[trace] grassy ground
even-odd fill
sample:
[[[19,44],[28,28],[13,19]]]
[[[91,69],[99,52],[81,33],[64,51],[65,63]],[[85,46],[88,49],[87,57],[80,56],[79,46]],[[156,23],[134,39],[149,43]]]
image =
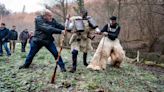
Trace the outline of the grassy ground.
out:
[[[56,84],[50,84],[49,82],[51,78],[53,71],[55,65],[54,60],[50,53],[44,48],[41,49],[34,59],[32,64],[29,69],[25,69],[19,70],[18,67],[23,64],[27,53],[21,53],[20,50],[20,45],[17,45],[17,49],[15,53],[9,58],[9,62],[5,61],[7,57],[0,57],[0,92],[96,92],[100,92],[104,90],[106,92],[164,92],[164,74],[162,73],[158,74],[147,70],[137,65],[131,64],[124,62],[121,67],[123,68],[119,69],[108,67],[107,70],[103,71],[93,71],[87,70],[83,64],[82,63],[82,53],[79,54],[78,61],[78,68],[77,72],[73,74],[68,72],[64,73],[59,72],[60,68],[58,68]],[[71,55],[70,50],[63,50],[62,54],[63,58],[63,59],[66,64],[67,69],[69,69],[71,65]],[[89,61],[92,57],[94,53],[90,53],[88,59]]]

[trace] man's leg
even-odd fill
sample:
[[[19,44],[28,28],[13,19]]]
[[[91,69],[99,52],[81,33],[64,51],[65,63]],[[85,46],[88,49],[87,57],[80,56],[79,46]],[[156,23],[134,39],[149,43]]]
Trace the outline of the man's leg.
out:
[[[17,41],[13,40],[13,54],[15,52],[15,48],[16,42]]]
[[[53,42],[51,43],[50,44],[45,46],[53,55],[56,60],[58,56],[58,52],[54,43]],[[58,63],[58,64],[60,67],[62,72],[65,72],[66,71],[65,66],[65,64],[64,64],[62,59],[60,55],[60,57]]]
[[[72,51],[72,67],[70,71],[70,72],[74,73],[76,70],[77,64],[77,60],[78,50],[73,49],[75,50]]]
[[[12,41],[10,41],[9,44],[10,49],[12,52]]]
[[[24,46],[24,42],[21,42],[21,52],[25,52],[23,50]]]
[[[24,52],[26,52],[26,49],[27,41],[25,41],[24,46]]]
[[[88,66],[87,59],[87,52],[83,52],[83,64],[86,66]]]
[[[7,53],[7,56],[10,56],[11,55],[10,48],[9,50],[7,42],[4,42],[3,44],[5,49]]]
[[[30,45],[30,49],[29,53],[26,58],[24,65],[20,66],[19,69],[24,68],[28,68],[32,62],[33,59],[37,52],[40,50],[42,46],[40,46],[36,43],[35,43],[32,41]]]
[[[2,43],[1,41],[0,43],[0,56],[4,55],[3,54]]]

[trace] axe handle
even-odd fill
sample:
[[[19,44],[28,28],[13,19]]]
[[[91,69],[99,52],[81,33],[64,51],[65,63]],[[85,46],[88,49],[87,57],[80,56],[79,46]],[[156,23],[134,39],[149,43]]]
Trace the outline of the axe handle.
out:
[[[61,43],[59,53],[58,51],[58,56],[56,61],[56,65],[51,79],[51,83],[54,83],[56,80],[56,74],[58,66],[58,62],[60,58],[63,47],[64,40],[66,33],[66,28],[65,30],[65,34],[63,35]]]

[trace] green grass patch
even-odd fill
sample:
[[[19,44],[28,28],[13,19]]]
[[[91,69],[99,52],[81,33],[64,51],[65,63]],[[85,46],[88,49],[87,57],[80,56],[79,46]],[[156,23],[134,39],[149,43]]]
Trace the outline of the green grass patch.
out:
[[[9,63],[6,63],[6,56],[2,57],[0,57],[0,92],[12,92],[10,91],[17,92],[45,92],[43,91],[50,92],[78,92],[76,91],[83,92],[94,92],[97,90],[102,89],[107,91],[105,92],[160,92],[164,91],[164,75],[159,75],[155,74],[150,71],[147,71],[140,68],[132,64],[124,63],[122,64],[122,68],[120,69],[115,68],[111,67],[108,67],[107,70],[101,71],[91,71],[87,69],[86,68],[83,64],[82,57],[82,53],[80,52],[78,56],[78,63],[77,72],[75,73],[68,73],[70,72],[62,73],[60,72],[60,68],[58,67],[56,84],[50,84],[51,77],[55,66],[55,62],[56,62],[50,52],[44,48],[42,48],[34,58],[34,59],[29,69],[25,69],[19,70],[18,67],[24,63],[27,54],[29,50],[29,45],[28,45],[26,53],[21,53],[20,48],[20,44],[18,44],[16,50],[16,51],[9,59]],[[63,49],[62,53],[62,57],[67,69],[72,65],[71,53],[70,50]],[[94,53],[92,51],[88,56],[88,61],[91,59]]]

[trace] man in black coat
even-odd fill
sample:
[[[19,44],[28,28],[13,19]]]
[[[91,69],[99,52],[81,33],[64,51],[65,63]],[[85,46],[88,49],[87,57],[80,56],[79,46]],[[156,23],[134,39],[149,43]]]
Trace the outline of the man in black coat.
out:
[[[64,28],[64,26],[63,26],[57,22],[53,17],[52,19],[52,13],[49,11],[45,11],[42,16],[37,16],[35,20],[35,32],[32,40],[30,44],[30,51],[25,61],[24,65],[19,67],[19,69],[24,68],[28,68],[32,62],[33,58],[35,55],[43,46],[47,48],[52,54],[55,58],[56,60],[58,56],[58,52],[56,47],[53,41],[54,41],[54,39],[52,35],[55,34],[60,34],[65,33]],[[65,66],[65,64],[64,64],[62,59],[61,56],[58,62],[58,63],[60,67],[62,72],[65,72],[66,71]]]
[[[22,53],[23,52],[27,51],[25,50],[27,43],[27,42],[29,38],[29,34],[28,29],[24,29],[26,30],[23,30],[20,34],[19,38],[21,42],[22,47],[21,48]]]
[[[8,47],[9,37],[9,28],[8,30],[5,26],[5,23],[1,23],[0,30],[0,56],[4,55],[3,54],[3,48],[2,47],[3,45],[7,53],[7,56],[10,56],[11,55],[10,50]]]
[[[18,37],[18,34],[16,30],[16,26],[14,25],[13,25],[11,30],[10,31],[10,38],[9,36],[10,42],[10,49],[14,54],[15,49],[16,41]]]

